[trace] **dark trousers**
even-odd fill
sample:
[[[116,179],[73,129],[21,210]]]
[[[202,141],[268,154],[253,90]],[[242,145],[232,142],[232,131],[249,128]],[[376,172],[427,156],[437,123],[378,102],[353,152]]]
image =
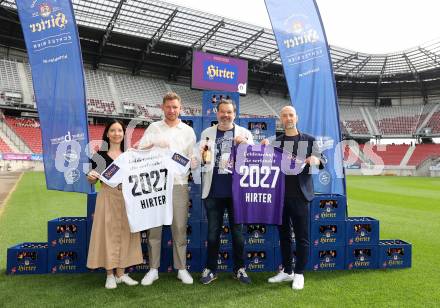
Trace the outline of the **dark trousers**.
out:
[[[292,224],[295,235],[296,247],[296,262],[294,272],[297,274],[303,274],[306,265],[308,261],[309,251],[309,202],[300,197],[296,198],[285,198],[284,205],[282,225],[278,226],[282,261],[285,273],[292,274],[292,250],[291,246],[292,236]]]
[[[232,198],[206,198],[204,201],[208,222],[207,249],[207,268],[214,272],[217,270],[217,263],[220,244],[220,236],[223,224],[223,218],[225,209],[228,211],[229,223],[232,236],[233,252],[234,272],[235,272],[244,267],[244,240],[242,232],[242,224],[234,224],[234,218]]]

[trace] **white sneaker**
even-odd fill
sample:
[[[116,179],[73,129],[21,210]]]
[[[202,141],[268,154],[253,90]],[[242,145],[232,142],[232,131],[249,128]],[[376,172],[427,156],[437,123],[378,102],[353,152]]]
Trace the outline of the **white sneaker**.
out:
[[[120,277],[116,277],[116,283],[122,283],[122,282],[129,286],[133,286],[138,285],[138,281],[136,281],[130,277],[129,276],[128,274],[125,274]]]
[[[177,278],[181,280],[184,284],[193,284],[193,279],[188,271],[186,269],[184,270],[178,270],[178,273]]]
[[[106,279],[105,288],[108,289],[113,289],[117,288],[117,286],[116,279],[114,275],[108,275]]]
[[[155,280],[159,279],[158,271],[157,269],[151,268],[148,272],[144,277],[141,282],[142,285],[147,286],[152,285]]]
[[[293,273],[289,275],[290,274],[285,273],[284,270],[281,270],[277,275],[269,278],[268,281],[270,283],[278,283],[288,281],[293,281],[294,277],[294,275]]]
[[[304,287],[304,275],[300,274],[294,274],[293,282],[292,285],[292,289],[297,290],[302,290]]]

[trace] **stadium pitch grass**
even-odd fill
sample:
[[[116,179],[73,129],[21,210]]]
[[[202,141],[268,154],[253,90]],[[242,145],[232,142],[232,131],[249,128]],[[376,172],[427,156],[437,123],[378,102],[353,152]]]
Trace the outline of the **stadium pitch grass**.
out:
[[[184,285],[177,279],[175,273],[161,273],[159,280],[149,287],[119,285],[116,290],[104,290],[105,273],[9,276],[5,274],[7,248],[19,242],[47,241],[47,220],[63,216],[86,216],[86,196],[82,194],[47,191],[45,187],[44,174],[31,172],[25,174],[12,195],[0,219],[0,307],[35,306],[48,306],[79,307],[88,306],[123,307],[232,307],[290,307],[294,306],[307,307],[341,307],[359,305],[431,307],[440,305],[440,179],[415,177],[372,177],[350,176],[347,180],[347,187],[349,216],[370,216],[380,220],[380,239],[401,239],[413,243],[412,268],[396,270],[370,270],[319,272],[306,272],[305,277],[305,290],[293,292],[289,283],[269,284],[265,281],[274,273],[250,273],[252,285],[241,285],[228,273],[220,274],[219,279],[207,286],[199,284],[200,273],[193,273],[194,285]],[[131,274],[137,281],[143,277],[143,273]]]

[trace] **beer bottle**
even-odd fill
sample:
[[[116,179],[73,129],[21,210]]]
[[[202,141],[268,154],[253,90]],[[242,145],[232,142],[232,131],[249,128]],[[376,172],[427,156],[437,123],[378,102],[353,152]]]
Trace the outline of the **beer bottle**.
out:
[[[212,155],[208,145],[209,139],[209,137],[206,137],[206,143],[203,149],[202,155],[202,159],[203,165],[208,164],[210,164],[212,159]]]

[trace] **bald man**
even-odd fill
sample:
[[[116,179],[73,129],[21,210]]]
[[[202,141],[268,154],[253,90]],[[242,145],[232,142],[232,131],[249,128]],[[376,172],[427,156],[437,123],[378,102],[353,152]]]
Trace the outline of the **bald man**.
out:
[[[300,290],[304,288],[304,279],[303,272],[308,261],[309,251],[309,203],[314,197],[312,177],[310,172],[311,166],[317,166],[321,169],[324,167],[321,161],[321,156],[314,145],[314,137],[298,131],[297,127],[298,117],[295,109],[291,106],[286,106],[281,109],[280,118],[284,129],[284,133],[276,138],[272,145],[278,146],[284,150],[289,152],[289,157],[295,161],[295,168],[285,175],[285,195],[282,224],[278,227],[283,268],[277,275],[268,279],[268,283],[277,283],[287,281],[292,281],[292,289],[296,290]],[[296,247],[296,261],[294,270],[292,267],[292,255],[291,244],[292,232],[291,228],[292,224],[295,235]],[[269,139],[265,139],[260,143],[265,144],[270,144]]]

